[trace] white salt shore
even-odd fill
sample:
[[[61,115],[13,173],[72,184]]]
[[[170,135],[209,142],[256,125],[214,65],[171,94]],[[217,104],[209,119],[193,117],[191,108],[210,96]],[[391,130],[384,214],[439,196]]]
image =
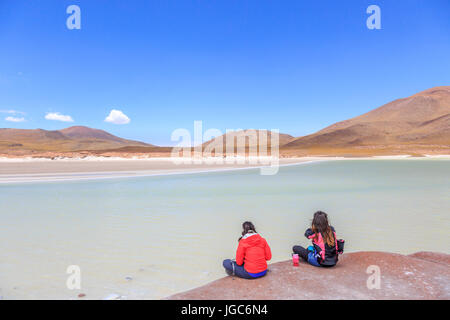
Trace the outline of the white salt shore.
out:
[[[336,157],[318,157],[284,158],[279,159],[250,157],[232,159],[234,163],[216,163],[217,158],[201,159],[200,163],[180,163],[183,158],[130,158],[108,157],[62,158],[51,159],[47,158],[0,158],[0,184],[11,183],[39,182],[103,179],[180,174],[186,174],[237,170],[262,168],[270,166],[282,166],[296,165],[321,161],[384,160],[418,160],[427,159],[446,160],[450,159],[450,155],[428,155],[424,157],[413,157],[405,155],[394,155],[390,156],[381,156],[354,158]]]

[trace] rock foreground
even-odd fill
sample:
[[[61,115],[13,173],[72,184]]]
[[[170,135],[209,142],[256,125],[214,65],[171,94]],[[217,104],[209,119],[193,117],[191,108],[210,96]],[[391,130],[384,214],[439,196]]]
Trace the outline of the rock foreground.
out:
[[[291,299],[450,299],[450,254],[427,252],[420,252],[410,255],[405,255],[381,252],[356,252],[347,253],[340,257],[339,262],[335,267],[327,269],[315,267],[303,262],[298,267],[294,267],[291,261],[280,262],[269,265],[269,272],[265,277],[253,280],[247,280],[229,276],[210,283],[204,286],[168,297],[168,299],[190,299],[194,300],[211,299],[219,300],[274,299],[286,300]],[[380,288],[369,289],[367,285],[368,278],[374,276],[374,271],[367,273],[368,266],[378,266],[380,270]]]

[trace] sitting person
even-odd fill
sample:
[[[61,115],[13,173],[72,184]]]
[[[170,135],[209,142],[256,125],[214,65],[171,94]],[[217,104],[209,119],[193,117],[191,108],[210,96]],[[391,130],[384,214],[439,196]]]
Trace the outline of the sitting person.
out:
[[[249,279],[253,279],[261,277],[265,275],[267,271],[267,261],[271,259],[271,250],[265,239],[260,236],[251,222],[244,222],[242,235],[238,240],[239,242],[236,254],[236,261],[234,261],[227,259],[223,261],[223,265],[226,271],[229,275],[235,275],[242,278]]]
[[[311,228],[307,229],[304,236],[312,240],[312,246],[310,246],[306,249],[301,246],[293,246],[293,252],[299,255],[304,260],[314,266],[331,267],[337,264],[338,258],[338,252],[343,251],[343,244],[341,250],[336,236],[335,229],[329,225],[327,214],[321,211],[317,211],[314,215]],[[342,244],[344,240],[339,240]]]

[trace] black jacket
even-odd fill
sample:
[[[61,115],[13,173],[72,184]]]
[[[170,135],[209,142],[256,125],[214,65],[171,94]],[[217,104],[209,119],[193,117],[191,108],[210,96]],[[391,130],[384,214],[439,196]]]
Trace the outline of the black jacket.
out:
[[[330,247],[327,243],[320,244],[315,241],[313,236],[315,235],[311,228],[308,228],[305,232],[305,236],[309,239],[313,240],[313,244],[316,251],[320,254],[322,250],[321,245],[324,247],[325,251],[325,259],[323,259],[320,255],[317,260],[321,265],[326,266],[334,266],[337,262],[338,258],[337,253],[336,246],[334,245]],[[331,229],[334,233],[335,231],[334,227],[331,226]]]

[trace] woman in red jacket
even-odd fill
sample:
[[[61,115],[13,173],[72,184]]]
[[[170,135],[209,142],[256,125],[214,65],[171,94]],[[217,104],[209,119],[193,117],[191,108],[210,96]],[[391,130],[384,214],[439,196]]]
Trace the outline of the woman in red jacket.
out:
[[[271,250],[265,239],[260,236],[251,222],[243,222],[243,228],[242,237],[239,238],[239,243],[236,254],[236,261],[234,261],[227,259],[223,261],[223,265],[226,271],[229,275],[235,275],[242,278],[249,279],[253,279],[261,277],[265,275],[267,271],[267,261],[271,259]]]

